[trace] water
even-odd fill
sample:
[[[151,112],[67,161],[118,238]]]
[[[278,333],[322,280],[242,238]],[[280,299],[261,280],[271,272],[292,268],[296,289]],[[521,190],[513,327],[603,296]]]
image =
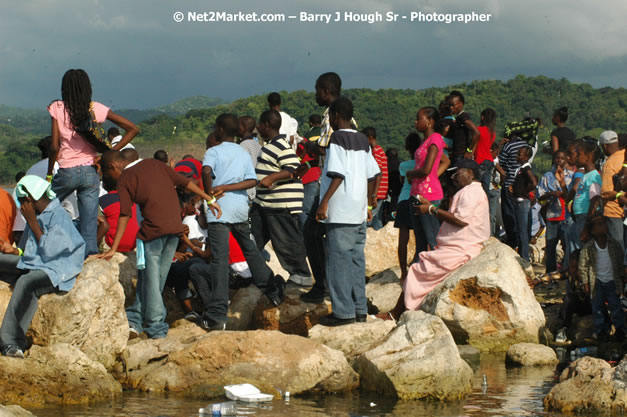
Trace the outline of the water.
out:
[[[379,396],[374,393],[356,391],[351,393],[336,395],[318,395],[296,396],[267,403],[253,405],[238,403],[238,415],[253,416],[338,416],[356,417],[365,416],[371,417],[444,416],[465,416],[476,417],[499,416],[533,416],[546,415],[556,417],[563,416],[558,413],[544,413],[542,401],[545,395],[556,382],[557,375],[556,370],[527,368],[506,369],[504,363],[504,354],[495,356],[483,356],[480,364],[474,374],[473,392],[464,400],[445,403],[426,401],[399,401]],[[128,391],[114,401],[86,406],[71,406],[30,410],[36,415],[42,417],[59,417],[92,416],[114,417],[147,416],[189,417],[198,416],[198,410],[213,402],[227,401],[226,398],[209,401],[189,399],[173,395],[153,395]],[[487,386],[483,384],[485,374]]]

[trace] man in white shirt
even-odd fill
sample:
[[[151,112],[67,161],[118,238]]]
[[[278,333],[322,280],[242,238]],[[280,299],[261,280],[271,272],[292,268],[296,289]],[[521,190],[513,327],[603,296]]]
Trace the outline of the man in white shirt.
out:
[[[112,147],[116,145],[120,142],[123,136],[124,135],[121,135],[118,128],[114,127],[113,127],[108,130],[108,138],[110,141]],[[121,149],[119,150],[130,149],[135,149],[135,147],[130,143],[129,143]]]
[[[302,137],[299,136],[297,132],[298,126],[298,122],[289,115],[281,110],[281,97],[279,93],[273,92],[268,96],[267,100],[270,108],[279,112],[280,113],[282,122],[278,133],[284,135],[295,152],[298,144],[302,141]]]

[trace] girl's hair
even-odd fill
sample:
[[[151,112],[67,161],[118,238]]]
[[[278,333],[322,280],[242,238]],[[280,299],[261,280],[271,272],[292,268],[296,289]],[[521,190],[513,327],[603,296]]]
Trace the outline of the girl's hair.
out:
[[[559,120],[560,122],[564,123],[567,121],[568,117],[568,108],[566,107],[561,107],[557,109],[556,109],[554,113],[554,117],[555,115]]]
[[[62,99],[70,117],[70,121],[74,127],[80,126],[82,123],[90,118],[89,108],[91,103],[92,93],[91,83],[87,74],[83,69],[70,69],[63,76],[61,89],[62,91]]]
[[[587,155],[593,154],[593,162],[597,161],[600,155],[600,150],[598,144],[595,139],[591,138],[585,138],[577,141],[577,149]]]
[[[445,96],[443,100],[439,103],[438,110],[440,114],[441,118],[443,118],[451,115],[451,113],[449,105],[450,98],[449,96]]]
[[[480,117],[481,121],[479,125],[488,127],[491,134],[494,134],[496,122],[496,111],[491,108],[485,108],[481,113]]]
[[[441,134],[443,130],[443,126],[440,119],[440,115],[438,111],[434,106],[430,106],[420,108],[418,112],[423,112],[426,117],[434,121],[434,131]]]
[[[416,151],[420,145],[421,141],[421,138],[419,134],[415,132],[411,132],[413,133],[409,133],[405,139],[405,146],[409,153],[411,158],[414,159],[414,156]]]
[[[603,221],[606,221],[601,211],[599,211],[594,213],[587,217],[584,227],[581,234],[581,240],[585,242],[593,238],[592,231],[595,222],[600,219]]]

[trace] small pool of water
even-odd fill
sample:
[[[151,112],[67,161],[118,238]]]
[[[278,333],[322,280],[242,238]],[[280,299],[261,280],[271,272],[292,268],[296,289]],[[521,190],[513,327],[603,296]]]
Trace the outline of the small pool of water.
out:
[[[367,416],[405,417],[410,416],[468,416],[472,417],[497,416],[534,416],[545,415],[557,417],[562,415],[558,413],[544,413],[542,401],[545,395],[555,383],[558,375],[556,369],[506,368],[504,362],[504,355],[482,356],[479,366],[475,371],[473,390],[464,400],[445,403],[426,401],[399,401],[379,396],[373,393],[356,391],[351,393],[338,395],[312,395],[292,397],[288,400],[275,400],[269,403],[254,405],[238,403],[238,415],[255,416],[344,416],[350,417]],[[85,406],[56,407],[30,410],[36,415],[42,417],[98,416],[109,417],[146,416],[190,417],[197,416],[199,408],[208,406],[208,402],[171,395],[152,395],[129,391],[113,401]],[[483,377],[485,373],[488,387],[483,387]]]

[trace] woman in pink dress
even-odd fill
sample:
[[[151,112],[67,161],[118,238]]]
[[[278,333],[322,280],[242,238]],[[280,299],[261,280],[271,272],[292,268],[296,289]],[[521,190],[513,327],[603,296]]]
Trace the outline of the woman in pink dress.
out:
[[[443,223],[436,239],[438,244],[434,250],[420,253],[418,262],[413,264],[404,283],[404,292],[391,315],[397,319],[405,308],[409,310],[418,310],[423,301],[425,296],[444,280],[449,273],[455,270],[480,253],[484,242],[490,237],[489,207],[486,195],[477,179],[479,167],[475,161],[467,159],[459,159],[455,167],[456,171],[452,177],[454,184],[459,189],[453,197],[449,211],[439,209],[424,197],[420,197],[420,205],[416,208],[422,213],[436,217]]]

